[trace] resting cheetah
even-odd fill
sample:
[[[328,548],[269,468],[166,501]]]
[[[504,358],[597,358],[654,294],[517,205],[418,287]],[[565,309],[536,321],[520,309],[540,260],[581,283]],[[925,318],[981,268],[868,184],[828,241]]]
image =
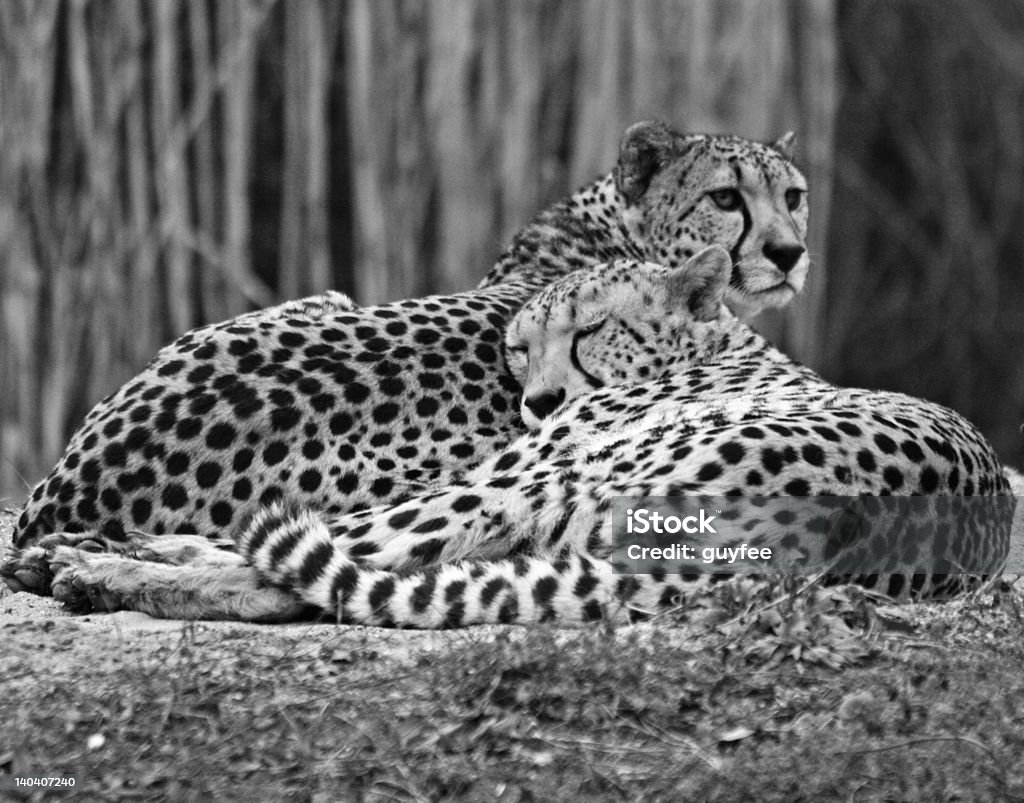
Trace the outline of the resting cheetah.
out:
[[[407,627],[446,627],[488,622],[583,621],[607,617],[645,616],[679,603],[693,586],[692,566],[637,575],[614,573],[611,512],[615,498],[677,496],[757,497],[808,497],[795,517],[746,515],[732,523],[750,544],[771,546],[784,566],[838,565],[883,567],[890,592],[910,591],[905,581],[915,575],[922,593],[941,591],[944,580],[929,574],[997,572],[1005,559],[1013,502],[997,456],[972,425],[945,407],[895,393],[836,388],[777,350],[723,307],[733,259],[722,248],[708,248],[677,269],[627,259],[570,274],[528,300],[508,328],[506,348],[518,356],[511,368],[528,393],[564,395],[564,403],[534,417],[533,430],[459,479],[398,504],[339,515],[275,504],[259,513],[239,537],[239,549],[265,582],[347,622]],[[56,548],[59,594],[78,606],[130,607],[159,615],[215,616],[245,615],[244,605],[226,606],[218,592],[231,586],[219,571],[200,566],[124,569],[130,561]],[[912,514],[884,536],[843,544],[829,525],[853,496],[871,518],[887,515],[877,496],[920,496]],[[525,397],[524,416],[538,412],[530,396]],[[983,504],[967,505],[973,496],[990,498]],[[248,613],[267,614],[255,602]]]
[[[503,363],[502,336],[506,323],[528,297],[568,272],[624,256],[680,266],[697,249],[714,242],[729,247],[732,263],[730,296],[754,307],[785,304],[802,287],[809,265],[804,243],[807,220],[806,181],[789,160],[789,136],[770,146],[730,136],[683,135],[659,123],[638,123],[625,132],[615,170],[542,213],[515,238],[476,291],[358,308],[339,294],[293,302],[192,331],[161,351],[142,373],[90,411],[50,475],[33,490],[14,531],[15,556],[0,571],[11,588],[48,594],[51,580],[36,544],[51,532],[118,539],[133,529],[155,534],[198,534],[222,543],[257,511],[278,501],[333,515],[401,501],[468,469],[520,434],[519,388]]]

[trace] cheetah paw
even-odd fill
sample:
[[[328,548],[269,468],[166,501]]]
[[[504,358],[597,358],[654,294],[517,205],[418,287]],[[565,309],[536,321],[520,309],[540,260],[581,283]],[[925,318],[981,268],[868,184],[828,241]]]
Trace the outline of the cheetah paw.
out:
[[[27,592],[45,596],[50,594],[53,575],[50,566],[50,557],[54,550],[60,547],[69,547],[88,552],[98,552],[106,549],[105,540],[93,533],[53,533],[43,537],[36,543],[17,552],[0,566],[0,578],[14,592]]]
[[[11,558],[0,565],[0,577],[12,592],[27,592],[46,595],[50,580],[49,570],[45,560],[45,553],[37,545],[18,552]]]
[[[102,574],[94,570],[93,564],[101,561],[95,554],[67,546],[59,546],[53,550],[49,558],[49,569],[53,575],[52,592],[54,597],[75,613],[110,612],[120,610],[124,607],[123,602],[119,595],[111,590],[104,580]]]

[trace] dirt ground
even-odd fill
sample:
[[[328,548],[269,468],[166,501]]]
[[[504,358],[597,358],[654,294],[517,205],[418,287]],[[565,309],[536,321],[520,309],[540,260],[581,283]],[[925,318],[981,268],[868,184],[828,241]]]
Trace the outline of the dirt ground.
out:
[[[695,633],[684,627],[546,629],[496,626],[427,633],[313,623],[276,625],[158,620],[133,612],[71,616],[51,599],[12,593],[0,587],[0,713],[7,726],[0,733],[0,801],[12,777],[75,776],[80,788],[69,794],[19,790],[14,799],[424,800],[429,799],[624,799],[674,799],[684,787],[701,799],[815,799],[862,796],[865,782],[885,799],[1017,798],[1024,788],[1019,667],[1024,595],[1018,589],[992,599],[879,608],[866,634],[851,632],[833,604],[818,612],[808,599],[784,617],[761,605],[752,622]],[[1020,567],[1024,510],[1017,509],[1013,562]],[[0,545],[8,545],[14,517],[1,515]]]

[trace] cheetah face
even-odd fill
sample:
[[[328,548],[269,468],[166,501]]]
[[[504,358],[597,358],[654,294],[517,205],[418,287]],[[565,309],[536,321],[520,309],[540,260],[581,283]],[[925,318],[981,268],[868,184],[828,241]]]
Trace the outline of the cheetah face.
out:
[[[510,370],[523,388],[521,414],[526,425],[533,429],[564,403],[583,394],[605,386],[651,380],[702,362],[717,346],[716,330],[733,317],[722,306],[732,266],[728,253],[722,247],[709,247],[677,268],[625,260],[576,272],[545,289],[524,306],[506,330],[506,356]]]
[[[808,215],[807,182],[789,158],[794,139],[790,133],[770,146],[731,136],[681,135],[658,123],[638,123],[625,133],[616,174],[617,183],[627,203],[626,224],[633,235],[645,247],[647,260],[676,268],[703,247],[716,244],[725,246],[732,261],[727,300],[730,305],[744,313],[785,305],[803,288],[809,268],[806,240]]]

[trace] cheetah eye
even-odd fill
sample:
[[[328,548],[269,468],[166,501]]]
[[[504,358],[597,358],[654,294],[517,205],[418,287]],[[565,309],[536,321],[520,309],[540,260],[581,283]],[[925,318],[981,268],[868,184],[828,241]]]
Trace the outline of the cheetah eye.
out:
[[[607,322],[607,318],[602,318],[579,328],[578,333],[581,337],[582,336],[591,334],[599,330]]]
[[[723,189],[711,190],[708,194],[711,199],[718,207],[724,211],[734,211],[740,209],[743,204],[742,197],[738,190],[731,188],[723,188]]]
[[[506,345],[506,352],[519,355],[526,355],[528,351],[528,346],[524,344],[518,345]]]
[[[802,202],[805,191],[797,188],[791,188],[786,191],[785,196],[786,205],[790,212],[798,209]]]

